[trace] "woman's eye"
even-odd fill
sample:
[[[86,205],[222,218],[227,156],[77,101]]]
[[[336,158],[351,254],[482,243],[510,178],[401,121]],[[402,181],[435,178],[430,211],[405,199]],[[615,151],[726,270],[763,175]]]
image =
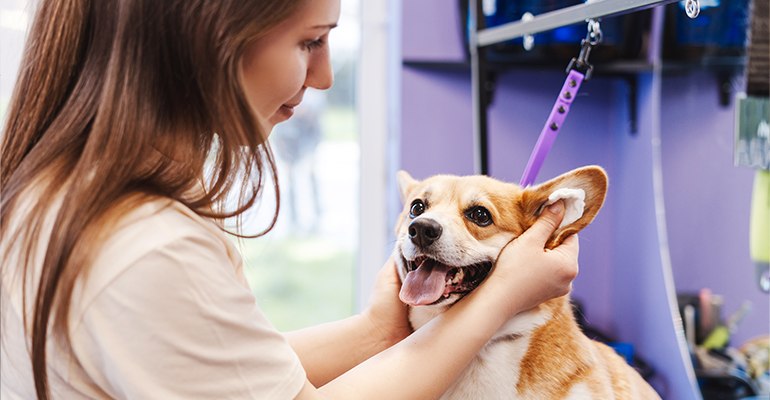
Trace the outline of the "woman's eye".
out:
[[[420,215],[425,212],[425,207],[424,203],[420,200],[415,200],[412,204],[412,205],[410,209],[410,217],[414,218]]]
[[[479,206],[473,208],[466,214],[468,218],[478,225],[482,226],[486,226],[492,223],[491,213],[484,207]]]
[[[322,37],[315,40],[309,41],[305,44],[306,48],[310,51],[312,51],[320,48],[324,46],[326,40]]]

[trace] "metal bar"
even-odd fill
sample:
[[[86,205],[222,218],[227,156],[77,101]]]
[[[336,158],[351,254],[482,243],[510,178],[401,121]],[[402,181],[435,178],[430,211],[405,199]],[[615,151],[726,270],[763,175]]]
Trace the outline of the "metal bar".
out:
[[[482,47],[491,45],[527,35],[534,34],[564,26],[585,22],[585,20],[616,16],[657,6],[673,3],[678,0],[599,0],[599,1],[581,4],[538,15],[528,21],[518,21],[478,31],[476,41],[477,46]]]
[[[477,37],[478,9],[477,2],[480,0],[469,0],[469,46],[471,70],[472,112],[473,138],[474,174],[488,174],[486,140],[486,127],[485,125],[486,109],[483,104],[481,73],[480,68],[479,48],[476,43]]]

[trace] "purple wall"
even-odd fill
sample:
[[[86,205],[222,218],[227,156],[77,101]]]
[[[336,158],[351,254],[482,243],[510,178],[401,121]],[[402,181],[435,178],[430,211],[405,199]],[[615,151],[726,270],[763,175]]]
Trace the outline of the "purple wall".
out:
[[[429,71],[405,67],[402,72],[402,97],[401,112],[402,116],[401,163],[400,169],[406,170],[416,178],[421,179],[440,173],[465,175],[473,173],[473,144],[471,135],[466,133],[472,132],[472,126],[470,81],[467,72]]]
[[[713,74],[697,73],[667,78],[663,90],[662,138],[664,185],[673,274],[678,291],[696,293],[704,287],[724,296],[723,317],[727,317],[741,306],[744,299],[753,302],[753,311],[744,319],[730,343],[736,347],[755,336],[770,332],[770,305],[767,294],[760,291],[754,279],[753,266],[749,253],[749,218],[754,169],[733,166],[734,105],[720,106],[718,101],[717,80]]]
[[[457,9],[459,1],[453,0],[410,0],[403,1],[402,8],[403,12],[402,29],[402,53],[404,59],[412,61],[449,61],[460,62],[464,61],[466,51],[463,46]]]
[[[639,129],[635,135],[623,134],[616,137],[613,152],[617,155],[618,167],[615,171],[611,194],[615,196],[615,204],[611,245],[612,267],[611,315],[617,337],[632,343],[657,371],[651,382],[663,399],[696,399],[701,398],[688,379],[688,371],[693,367],[684,364],[682,350],[683,336],[673,298],[674,287],[667,287],[666,274],[670,273],[664,263],[665,249],[661,250],[661,242],[656,221],[659,210],[655,207],[654,188],[654,135],[656,115],[656,89],[651,75],[639,75]],[[606,110],[608,114],[622,115],[627,108],[622,102]]]

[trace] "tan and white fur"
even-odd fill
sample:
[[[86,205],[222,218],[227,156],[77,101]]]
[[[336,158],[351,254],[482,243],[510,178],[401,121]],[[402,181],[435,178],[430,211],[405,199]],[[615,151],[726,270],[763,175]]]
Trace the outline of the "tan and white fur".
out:
[[[488,274],[503,247],[533,225],[543,208],[554,201],[553,192],[582,192],[584,199],[565,199],[565,205],[579,212],[572,222],[566,219],[549,239],[545,248],[554,248],[568,236],[581,230],[592,221],[604,202],[608,184],[606,174],[600,167],[590,166],[577,169],[537,186],[525,188],[483,176],[463,177],[440,175],[419,182],[402,170],[398,175],[399,189],[405,206],[396,228],[397,239],[394,256],[402,283],[401,300],[410,305],[409,318],[413,328],[418,329],[478,286]],[[610,347],[586,338],[575,321],[568,295],[546,302],[509,320],[480,351],[441,399],[546,399],[660,399],[656,392]]]

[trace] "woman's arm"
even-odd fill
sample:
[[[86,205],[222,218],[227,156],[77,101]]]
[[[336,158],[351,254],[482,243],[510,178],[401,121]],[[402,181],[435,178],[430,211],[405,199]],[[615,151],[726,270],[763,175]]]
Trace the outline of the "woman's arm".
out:
[[[566,294],[577,272],[578,239],[574,236],[552,251],[544,250],[544,244],[563,217],[563,204],[559,201],[544,213],[535,225],[503,250],[492,274],[480,287],[454,306],[402,341],[372,357],[316,391],[308,381],[297,399],[327,398],[332,399],[427,399],[440,397],[475,355],[501,326],[516,313],[529,309],[546,300]],[[333,345],[323,353],[333,354]],[[322,361],[313,368],[324,368]],[[308,376],[315,376],[316,371],[308,371]],[[332,355],[333,365],[340,364]],[[333,341],[322,341],[328,344]]]
[[[292,332],[286,334],[289,343],[298,356],[306,372],[308,381],[316,387],[323,386],[350,369],[388,347],[379,338],[371,334],[372,328],[360,314],[342,320],[328,323]]]
[[[298,355],[305,369],[309,381],[316,387],[322,386],[369,358],[406,338],[412,331],[407,319],[406,306],[397,298],[400,285],[394,262],[390,258],[378,275],[376,285],[367,308],[363,313],[341,320],[286,333],[287,338],[292,348]]]

